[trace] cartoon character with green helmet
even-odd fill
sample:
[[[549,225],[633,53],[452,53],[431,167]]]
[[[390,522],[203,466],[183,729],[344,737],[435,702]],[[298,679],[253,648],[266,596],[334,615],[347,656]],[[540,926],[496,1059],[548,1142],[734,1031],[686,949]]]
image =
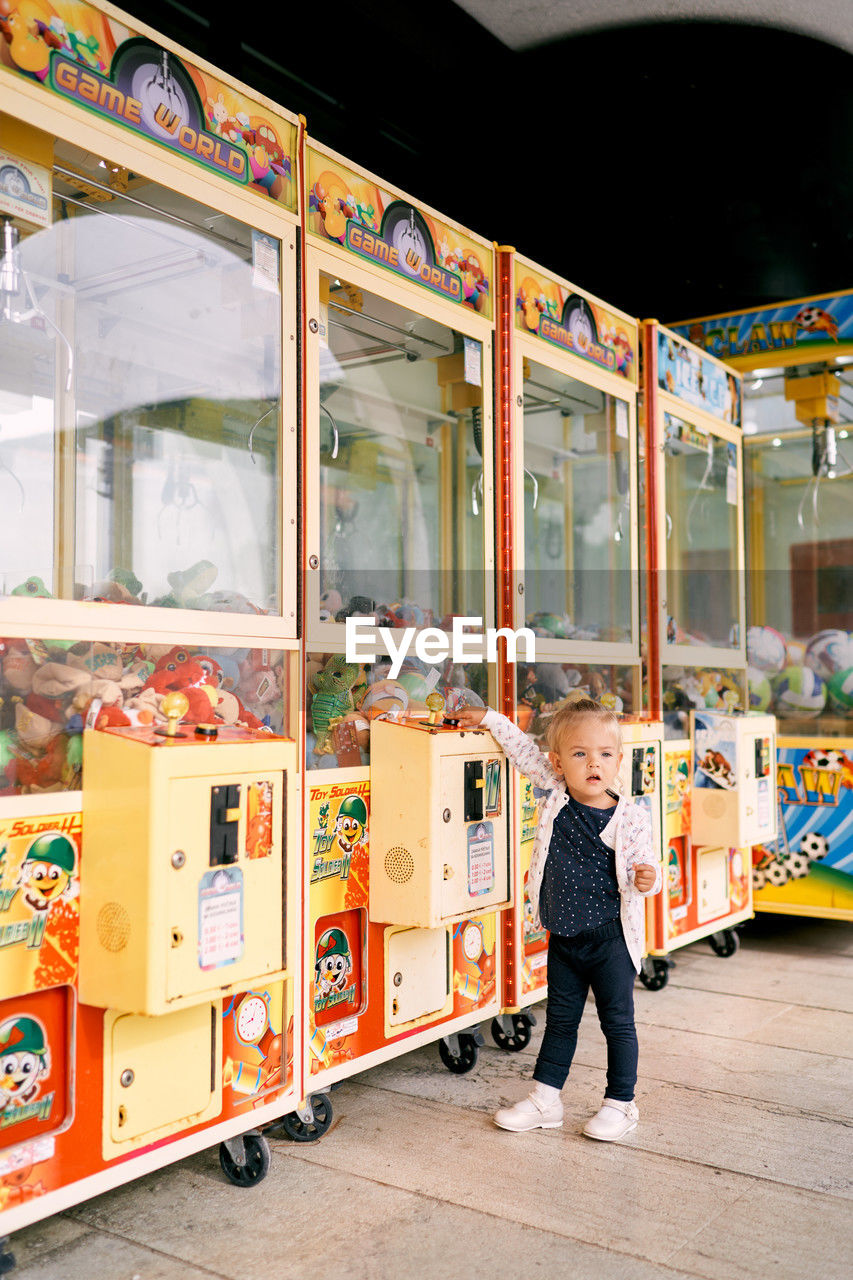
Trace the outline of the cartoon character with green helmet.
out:
[[[315,960],[315,989],[316,997],[323,1000],[336,993],[344,990],[353,967],[351,952],[347,936],[341,929],[334,927],[325,931],[317,942]]]
[[[362,797],[356,794],[350,794],[341,802],[336,818],[334,831],[338,844],[345,855],[351,856],[356,846],[365,842],[368,815],[366,805]]]
[[[11,1105],[24,1105],[34,1098],[38,1090],[38,1079],[49,1072],[50,1066],[47,1042],[43,1027],[39,1021],[29,1016],[16,1016],[0,1025],[0,1111]]]
[[[30,845],[20,869],[18,883],[24,890],[24,900],[37,912],[47,911],[50,905],[67,893],[75,869],[76,857],[75,846],[67,836],[57,830],[41,833]]]

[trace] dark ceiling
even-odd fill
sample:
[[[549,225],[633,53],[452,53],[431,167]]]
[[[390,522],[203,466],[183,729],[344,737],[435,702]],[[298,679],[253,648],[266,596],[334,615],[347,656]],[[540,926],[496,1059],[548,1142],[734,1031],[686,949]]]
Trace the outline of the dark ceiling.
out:
[[[311,135],[455,220],[518,251],[632,314],[670,320],[853,287],[853,58],[833,45],[768,27],[698,22],[637,25],[569,38],[527,51],[510,51],[449,0],[419,5],[390,0],[294,5],[254,4],[248,17],[232,6],[223,20],[208,17],[214,6],[148,0],[135,13],[151,26],[307,119]]]

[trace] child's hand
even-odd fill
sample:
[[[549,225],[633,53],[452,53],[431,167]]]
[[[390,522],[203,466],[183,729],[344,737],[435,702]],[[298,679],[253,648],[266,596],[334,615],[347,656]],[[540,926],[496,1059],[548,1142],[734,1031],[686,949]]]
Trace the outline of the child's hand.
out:
[[[652,888],[655,882],[656,876],[656,872],[654,866],[647,864],[637,864],[634,868],[634,883],[636,888],[641,892],[646,892]]]
[[[488,707],[479,707],[466,705],[453,713],[452,719],[458,722],[459,726],[464,729],[473,729],[478,726],[488,711]]]

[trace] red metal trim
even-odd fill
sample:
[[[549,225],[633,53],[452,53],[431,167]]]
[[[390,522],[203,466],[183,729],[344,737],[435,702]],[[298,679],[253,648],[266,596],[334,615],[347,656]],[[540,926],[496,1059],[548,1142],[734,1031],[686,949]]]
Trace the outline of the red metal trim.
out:
[[[496,568],[497,626],[513,629],[515,567],[513,553],[513,520],[512,447],[514,408],[513,385],[513,329],[515,308],[514,287],[514,250],[496,246],[495,437]],[[516,1008],[520,995],[520,972],[518,960],[518,934],[521,915],[520,906],[501,912],[501,929],[504,965],[502,1007]],[[502,640],[498,652],[498,709],[510,717],[514,717],[516,689],[515,667],[506,661],[506,645]],[[513,853],[513,880],[517,877]]]
[[[296,562],[298,570],[297,599],[300,661],[298,675],[299,698],[297,712],[297,729],[300,771],[304,780],[307,775],[307,725],[304,720],[307,703],[306,675],[307,667],[305,566],[307,506],[307,360],[306,356],[307,318],[307,274],[306,261],[307,239],[307,221],[305,153],[306,119],[300,115],[297,144],[299,185],[298,198],[299,219],[298,248],[297,360],[299,383],[299,420],[297,424],[299,492],[297,517],[299,533]],[[308,862],[309,837],[306,804],[308,789],[304,787],[301,800],[301,882],[303,889],[299,939],[302,986],[307,992],[306,949],[310,908]],[[307,1095],[308,1081],[304,1078],[308,1047],[301,1036],[294,1036],[299,1044],[299,1056],[293,1055],[293,1086],[301,1098]],[[302,1020],[303,1031],[307,1030],[307,1021],[302,1016],[301,992],[295,992],[293,1017]]]
[[[512,449],[513,411],[512,344],[514,311],[514,251],[508,248],[496,248],[497,272],[495,390],[496,419],[495,428],[496,548],[497,626],[513,628],[514,595],[513,530]],[[498,675],[499,686],[498,707],[505,714],[513,716],[515,708],[515,688],[514,669],[506,661],[505,645],[501,642]]]
[[[657,424],[658,406],[658,369],[657,354],[658,326],[656,321],[645,321],[643,325],[643,376],[642,387],[644,418],[646,503],[645,508],[646,575],[646,624],[647,634],[646,657],[646,675],[648,690],[648,715],[651,720],[660,720],[662,715],[662,652],[660,628],[660,575],[661,557],[658,542],[658,488],[660,469],[660,460]]]

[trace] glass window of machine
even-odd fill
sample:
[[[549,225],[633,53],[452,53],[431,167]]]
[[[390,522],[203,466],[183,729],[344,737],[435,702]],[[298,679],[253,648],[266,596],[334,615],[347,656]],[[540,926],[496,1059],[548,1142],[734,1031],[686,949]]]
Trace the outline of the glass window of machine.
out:
[[[630,643],[632,637],[631,512],[629,417],[627,402],[531,360],[524,360],[524,551],[526,622],[538,635],[557,639]]]
[[[55,148],[53,224],[22,239],[6,228],[0,298],[0,500],[0,592],[34,594],[228,612],[279,613],[281,318],[279,243],[232,218],[60,141]]]
[[[385,626],[448,626],[452,614],[484,615],[484,570],[483,368],[481,344],[440,323],[327,274],[320,275],[319,404],[320,622],[342,622],[349,616],[371,617]]]
[[[667,644],[737,649],[741,642],[739,622],[737,447],[695,424],[666,413],[665,418],[665,483]]]

